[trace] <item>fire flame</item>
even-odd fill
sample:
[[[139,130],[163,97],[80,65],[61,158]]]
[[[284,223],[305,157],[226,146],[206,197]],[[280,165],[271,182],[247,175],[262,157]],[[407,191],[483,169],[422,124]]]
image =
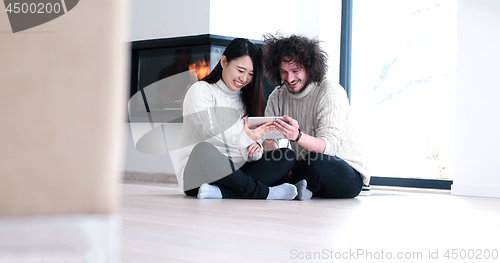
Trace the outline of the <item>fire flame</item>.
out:
[[[204,59],[201,61],[199,60],[192,64],[188,67],[191,72],[194,68],[197,79],[200,80],[204,77],[207,76],[210,72],[210,70],[205,60]],[[194,75],[193,73],[192,75]]]

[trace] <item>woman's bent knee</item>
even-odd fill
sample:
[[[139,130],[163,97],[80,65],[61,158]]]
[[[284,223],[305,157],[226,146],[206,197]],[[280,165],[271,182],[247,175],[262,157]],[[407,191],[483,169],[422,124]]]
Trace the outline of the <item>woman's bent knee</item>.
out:
[[[210,143],[206,142],[201,142],[197,144],[196,144],[191,153],[191,154],[196,153],[210,154],[211,152],[215,151],[219,152],[218,151],[215,147],[215,146]]]

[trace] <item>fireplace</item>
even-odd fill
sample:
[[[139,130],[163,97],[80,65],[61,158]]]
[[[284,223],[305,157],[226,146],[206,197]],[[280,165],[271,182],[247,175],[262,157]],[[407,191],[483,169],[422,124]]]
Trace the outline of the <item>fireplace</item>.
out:
[[[129,122],[134,123],[182,123],[182,99],[189,85],[207,75],[217,64],[225,48],[233,38],[224,36],[206,34],[204,35],[138,41],[132,42],[131,73],[129,109]],[[274,87],[264,79],[264,94],[266,99]],[[262,47],[262,41],[252,40],[258,47]]]

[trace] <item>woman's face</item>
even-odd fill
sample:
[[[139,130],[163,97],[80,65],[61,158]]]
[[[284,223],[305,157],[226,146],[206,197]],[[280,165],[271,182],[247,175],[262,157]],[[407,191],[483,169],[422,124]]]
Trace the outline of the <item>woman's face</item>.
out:
[[[227,63],[227,57],[222,56],[221,60],[222,72],[222,79],[229,89],[235,91],[239,91],[243,87],[250,83],[253,78],[253,64],[251,58],[247,55],[240,57],[236,58]]]

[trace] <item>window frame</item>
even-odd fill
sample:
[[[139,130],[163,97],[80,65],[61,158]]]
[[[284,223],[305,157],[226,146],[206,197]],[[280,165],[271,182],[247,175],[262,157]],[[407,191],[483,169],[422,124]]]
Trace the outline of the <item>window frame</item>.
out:
[[[350,103],[351,101],[351,65],[352,43],[352,28],[353,6],[353,0],[342,0],[341,21],[341,45],[340,56],[339,79],[340,84],[346,91]],[[370,183],[371,185],[404,187],[438,189],[451,190],[451,185],[453,184],[453,180],[441,179],[428,179],[414,178],[392,177],[372,176]]]

